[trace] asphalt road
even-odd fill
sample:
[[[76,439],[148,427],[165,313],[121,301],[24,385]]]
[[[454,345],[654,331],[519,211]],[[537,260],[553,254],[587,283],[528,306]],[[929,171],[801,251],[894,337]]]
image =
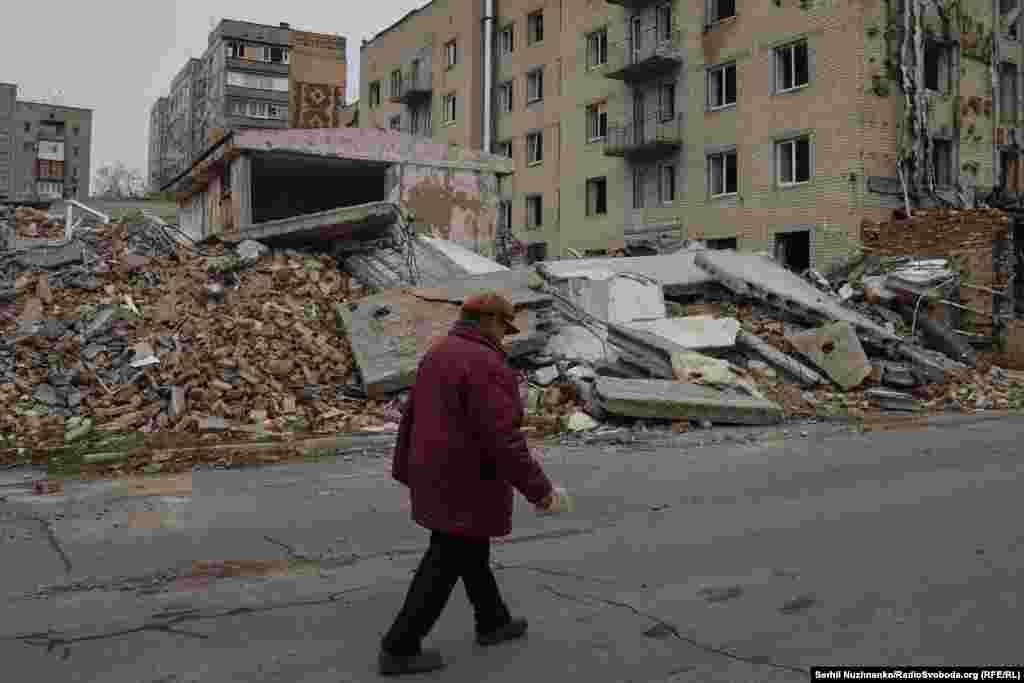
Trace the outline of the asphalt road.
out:
[[[429,641],[450,659],[447,671],[410,680],[469,682],[541,681],[680,682],[806,681],[813,665],[1022,665],[1017,609],[1022,564],[1021,419],[959,420],[924,429],[842,435],[825,428],[698,448],[558,448],[544,453],[549,474],[575,492],[577,509],[562,518],[539,518],[519,498],[514,535],[493,552],[501,585],[513,610],[532,619],[528,639],[485,651],[473,646],[471,612],[460,588]],[[398,607],[427,535],[409,522],[406,494],[387,477],[387,455],[369,453],[323,462],[239,471],[202,472],[136,484],[80,484],[57,496],[33,496],[25,490],[30,473],[12,469],[0,478],[0,552],[6,604],[0,615],[0,660],[13,681],[169,682],[174,681],[373,681],[378,641]],[[230,564],[200,566],[205,559]]]

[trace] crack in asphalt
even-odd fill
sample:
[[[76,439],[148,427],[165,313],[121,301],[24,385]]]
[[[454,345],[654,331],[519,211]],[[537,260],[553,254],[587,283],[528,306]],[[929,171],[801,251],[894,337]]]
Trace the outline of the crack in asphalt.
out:
[[[809,669],[776,663],[762,656],[744,656],[727,650],[703,643],[693,638],[683,635],[675,625],[656,616],[645,612],[628,603],[614,600],[598,596],[573,594],[560,591],[547,584],[539,584],[541,588],[557,597],[582,604],[595,603],[626,609],[641,617],[650,621],[677,639],[705,652],[749,664],[756,664],[809,676]]]
[[[284,549],[290,560],[311,561],[316,561],[316,559],[308,555],[298,552],[293,545],[288,544],[269,535],[264,535],[264,539],[270,543]]]
[[[531,571],[542,574],[591,582],[608,585],[618,585],[620,582],[610,579],[593,577],[562,570],[557,570],[533,565],[523,564],[508,565],[496,562],[492,562],[492,566],[496,569],[501,571],[510,570],[522,570]]]
[[[69,557],[61,545],[52,524],[48,521],[40,517],[33,517],[34,520],[40,524],[50,546],[57,554],[60,558],[64,566],[65,573],[70,574],[72,570],[72,564]]]
[[[140,625],[87,635],[69,636],[65,632],[51,629],[45,632],[7,636],[0,636],[0,641],[19,641],[28,645],[46,648],[48,654],[59,648],[63,648],[62,659],[70,658],[70,647],[75,644],[112,639],[144,632],[159,632],[200,639],[208,639],[208,635],[174,627],[185,623],[220,619],[226,617],[242,616],[298,607],[318,606],[337,602],[346,595],[376,587],[379,583],[373,583],[333,592],[323,598],[288,601],[255,606],[234,607],[208,611],[200,610],[181,610],[156,613]]]

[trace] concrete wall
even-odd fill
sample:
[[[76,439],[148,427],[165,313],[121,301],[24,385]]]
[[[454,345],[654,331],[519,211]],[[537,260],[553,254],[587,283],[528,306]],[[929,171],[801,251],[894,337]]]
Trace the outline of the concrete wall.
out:
[[[36,168],[36,149],[40,124],[46,122],[63,122],[65,127],[65,175],[63,181],[65,189],[73,197],[83,201],[88,199],[91,174],[91,140],[92,110],[30,102],[18,101],[15,113],[16,150],[15,175],[20,186],[14,188],[16,197],[29,200],[35,196]]]

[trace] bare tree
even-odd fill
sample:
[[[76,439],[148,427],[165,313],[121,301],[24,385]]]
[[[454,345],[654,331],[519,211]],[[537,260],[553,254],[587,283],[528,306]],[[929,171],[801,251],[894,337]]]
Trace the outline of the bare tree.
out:
[[[94,175],[92,196],[107,199],[140,199],[145,197],[146,191],[146,184],[142,173],[136,169],[129,169],[122,161],[100,167]]]

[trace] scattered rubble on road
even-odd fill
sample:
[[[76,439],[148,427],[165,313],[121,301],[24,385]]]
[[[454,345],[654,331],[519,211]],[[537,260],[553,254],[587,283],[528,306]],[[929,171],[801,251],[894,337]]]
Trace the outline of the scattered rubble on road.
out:
[[[1000,334],[1014,344],[1013,305],[1012,283],[994,266],[979,284],[960,263],[980,263],[961,235],[956,253],[938,254],[905,236],[919,230],[935,242],[949,229],[982,236],[1007,229],[999,211],[925,212],[897,226],[865,226],[865,250],[827,273],[794,274],[767,257],[726,250],[689,250],[649,257],[586,259],[507,268],[447,240],[411,234],[395,210],[393,224],[374,231],[367,243],[298,250],[267,239],[194,242],[173,227],[140,213],[106,224],[85,212],[68,240],[61,219],[20,208],[0,216],[0,233],[9,235],[0,257],[0,404],[0,465],[23,461],[46,447],[112,473],[181,471],[192,456],[155,461],[138,449],[201,447],[229,440],[283,441],[296,435],[395,430],[420,357],[457,317],[459,303],[476,291],[503,291],[517,308],[520,334],[507,340],[510,361],[521,371],[526,431],[537,438],[562,432],[596,438],[606,425],[618,430],[638,421],[678,433],[710,423],[758,425],[809,417],[868,419],[888,411],[928,412],[1021,409],[1024,405],[1024,372],[1001,366]],[[978,326],[989,345],[960,330],[964,311],[998,321]],[[268,462],[285,455],[266,452],[235,461]],[[30,220],[53,228],[44,235],[21,228]]]

